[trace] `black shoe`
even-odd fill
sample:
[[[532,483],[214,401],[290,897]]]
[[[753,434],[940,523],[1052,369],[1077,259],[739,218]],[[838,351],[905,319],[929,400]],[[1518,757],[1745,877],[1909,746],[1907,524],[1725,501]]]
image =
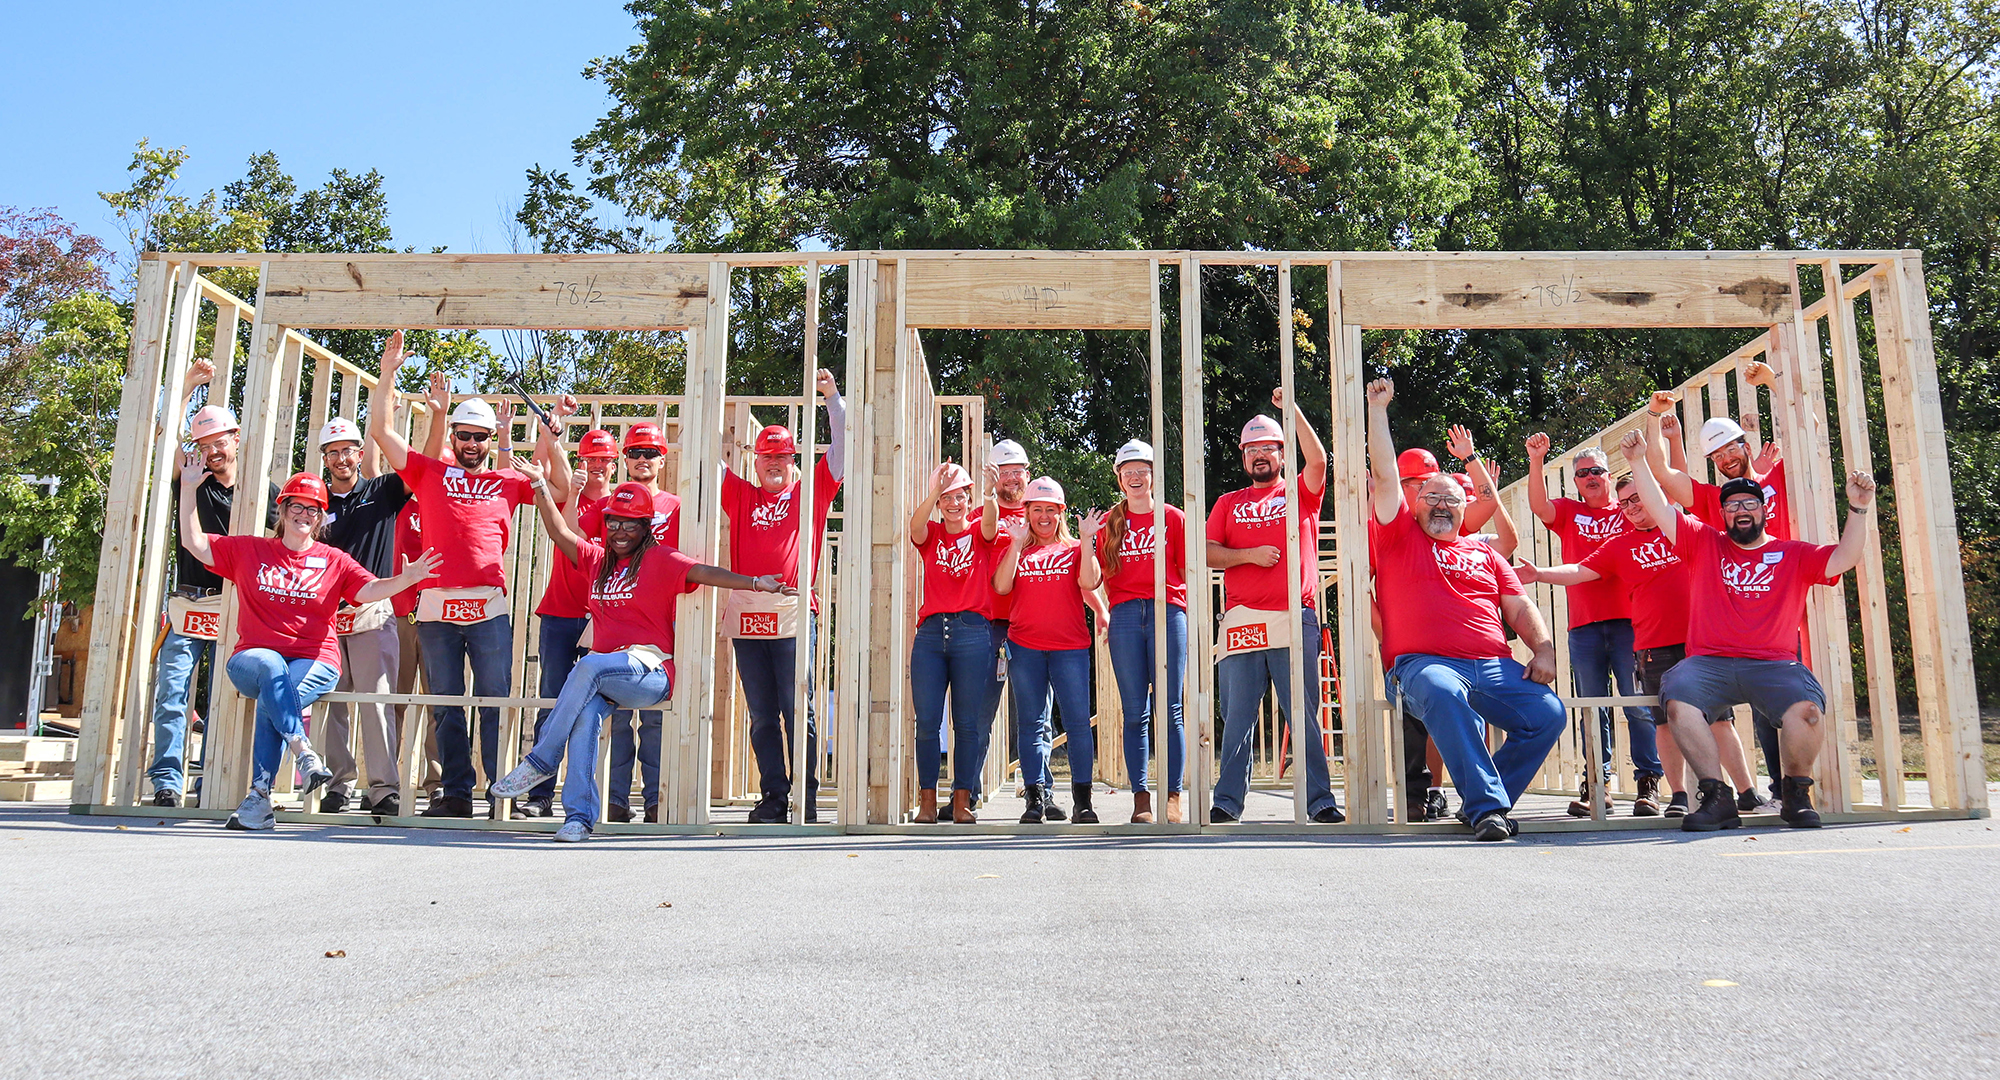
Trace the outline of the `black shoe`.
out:
[[[1790,826],[1796,828],[1820,828],[1822,824],[1820,816],[1812,806],[1810,792],[1813,782],[1811,777],[1783,777],[1781,818]]]
[[[819,817],[815,796],[813,801],[808,802],[805,808],[804,819],[805,823],[818,823]]]
[[[1237,823],[1239,818],[1218,806],[1211,806],[1209,824],[1224,824]]]
[[[1074,822],[1078,824],[1099,824],[1099,818],[1092,806],[1092,785],[1088,783],[1077,783],[1072,785],[1073,799],[1075,806]]]
[[[1483,814],[1473,826],[1472,840],[1483,842],[1496,842],[1510,839],[1518,832],[1518,826],[1513,823],[1504,810],[1496,810]]]
[[[1449,806],[1445,793],[1440,789],[1430,789],[1427,793],[1425,799],[1425,816],[1417,820],[1440,821],[1444,820],[1450,815]]]
[[[1668,818],[1682,818],[1689,812],[1689,798],[1687,792],[1673,792],[1669,803],[1664,810],[1664,816]]]
[[[645,807],[642,816],[643,823],[655,824],[659,822],[659,808],[658,804],[653,804]]]
[[[1054,796],[1054,787],[1043,789],[1044,797],[1043,816],[1044,822],[1058,822],[1066,820],[1068,815],[1057,803]]]
[[[175,808],[181,805],[180,793],[176,791],[163,789],[156,792],[152,800],[152,805],[156,807]]]
[[[1699,805],[1697,809],[1683,817],[1681,827],[1683,831],[1704,832],[1741,827],[1741,818],[1736,806],[1733,790],[1720,780],[1702,780],[1699,784]]]
[[[1314,823],[1327,824],[1343,823],[1346,819],[1345,814],[1335,805],[1330,805],[1312,814],[1311,819]]]
[[[1028,785],[1024,790],[1025,809],[1019,821],[1023,824],[1039,824],[1045,821],[1045,810],[1042,789],[1036,785]]]
[[[449,796],[435,797],[419,816],[438,818],[473,818],[473,805],[469,798]]]
[[[514,800],[514,816],[525,818],[545,818],[553,816],[553,803],[551,798],[530,796],[529,798]]]
[[[775,824],[784,823],[787,818],[787,801],[783,796],[766,795],[751,810],[748,819],[750,823],[761,824]],[[628,809],[626,820],[630,820]]]
[[[391,792],[371,805],[364,805],[364,811],[378,818],[399,816],[400,810],[400,799],[398,793]]]
[[[318,812],[325,814],[338,814],[345,812],[349,800],[346,794],[338,792],[330,792],[321,799]]]
[[[1740,812],[1755,812],[1769,804],[1762,798],[1752,789],[1746,789],[1737,795],[1737,806]]]
[[[609,804],[606,808],[606,821],[613,823],[629,823],[632,819],[632,814],[628,806],[619,804]],[[757,819],[753,813],[751,820],[756,821]]]

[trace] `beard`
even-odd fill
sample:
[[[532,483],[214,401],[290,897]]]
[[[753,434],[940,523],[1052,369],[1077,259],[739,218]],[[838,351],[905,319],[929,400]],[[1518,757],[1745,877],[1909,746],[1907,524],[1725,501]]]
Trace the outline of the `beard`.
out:
[[[1427,533],[1433,536],[1449,535],[1457,531],[1459,524],[1452,512],[1444,508],[1440,507],[1429,510],[1425,515],[1424,524]]]
[[[487,457],[487,449],[480,443],[470,445],[461,445],[454,450],[454,457],[459,465],[469,470],[477,470],[483,468]]]
[[[1760,522],[1740,523],[1733,520],[1726,531],[1727,536],[1735,543],[1746,546],[1755,543],[1764,535],[1764,525]]]
[[[1266,459],[1258,459],[1250,464],[1247,468],[1247,473],[1252,480],[1259,483],[1264,483],[1277,479],[1279,472],[1276,464]]]

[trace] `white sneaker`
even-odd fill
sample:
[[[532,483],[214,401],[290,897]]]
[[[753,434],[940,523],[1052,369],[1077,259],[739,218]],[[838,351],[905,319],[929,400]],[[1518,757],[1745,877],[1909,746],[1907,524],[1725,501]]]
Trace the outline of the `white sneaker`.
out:
[[[525,758],[515,768],[499,781],[489,786],[488,794],[490,799],[517,798],[527,794],[536,786],[546,780],[553,778],[554,774],[540,771]]]
[[[269,792],[261,792],[253,788],[226,823],[226,828],[245,831],[258,831],[274,829],[275,816]]]
[[[306,738],[300,737],[289,741],[289,747],[294,755],[297,769],[304,781],[299,793],[303,804],[316,789],[331,782],[333,775]]]
[[[553,837],[554,841],[561,843],[576,843],[584,841],[591,837],[591,829],[582,821],[571,820],[566,822]]]

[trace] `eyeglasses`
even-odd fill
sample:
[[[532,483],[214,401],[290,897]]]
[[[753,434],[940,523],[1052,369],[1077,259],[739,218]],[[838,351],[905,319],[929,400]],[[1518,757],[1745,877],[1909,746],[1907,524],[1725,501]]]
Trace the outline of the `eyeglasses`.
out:
[[[455,440],[467,442],[485,442],[493,438],[493,432],[456,430],[452,433]]]
[[[1262,443],[1252,445],[1242,448],[1245,454],[1257,456],[1278,456],[1282,454],[1283,448],[1280,444]]]
[[[1641,495],[1634,494],[1617,500],[1620,507],[1637,508],[1641,506],[1643,502]]]
[[[1725,512],[1733,513],[1762,508],[1763,504],[1762,500],[1747,496],[1741,498],[1733,499],[1722,504],[1721,509]]]
[[[326,458],[343,458],[360,456],[361,451],[358,447],[350,446],[323,448],[322,455]]]
[[[1608,474],[1609,470],[1603,467],[1585,467],[1575,469],[1573,474],[1577,477],[1600,476]]]
[[[625,457],[634,459],[649,460],[661,457],[661,451],[655,448],[630,448],[623,452]]]
[[[1421,500],[1428,505],[1435,507],[1456,506],[1463,506],[1465,501],[1462,497],[1445,494],[1433,494],[1420,495]]]
[[[293,500],[286,503],[287,512],[299,514],[303,516],[313,517],[322,515],[325,511],[319,506],[305,502]]]
[[[651,522],[647,519],[606,516],[603,520],[603,525],[606,532],[643,532],[649,530]]]

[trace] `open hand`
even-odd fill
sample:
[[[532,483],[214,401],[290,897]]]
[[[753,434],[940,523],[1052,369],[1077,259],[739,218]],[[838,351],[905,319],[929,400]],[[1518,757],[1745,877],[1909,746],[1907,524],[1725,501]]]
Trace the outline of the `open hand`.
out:
[[[934,469],[931,476],[930,497],[933,501],[941,497],[951,476],[951,462],[949,458],[939,463]]]
[[[402,556],[399,576],[409,584],[414,584],[438,576],[436,572],[442,561],[442,555],[434,549],[428,548],[415,560],[406,555]]]
[[[1515,565],[1514,569],[1520,582],[1524,585],[1535,584],[1540,580],[1540,568],[1531,563],[1523,562]]]
[[[202,463],[200,451],[182,450],[180,457],[180,482],[184,490],[195,487],[202,483],[208,471]]]
[[[513,469],[527,477],[531,484],[542,483],[545,479],[545,472],[543,468],[529,457],[517,453],[512,455],[511,461]]]
[[[380,378],[382,382],[393,385],[395,372],[399,369],[405,357],[404,348],[404,331],[399,329],[392,332],[385,343],[380,362]]]
[[[1469,428],[1461,424],[1454,424],[1450,429],[1448,438],[1447,449],[1450,454],[1461,461],[1469,460],[1477,451]]]
[[[1090,543],[1101,529],[1107,517],[1107,512],[1093,508],[1083,513],[1079,519],[1079,531],[1083,540]]]
[[[1753,469],[1759,476],[1763,476],[1775,468],[1782,458],[1781,444],[1774,440],[1763,445],[1753,464]]]
[[[433,415],[441,418],[447,415],[450,406],[451,388],[449,380],[441,371],[432,371],[429,377],[428,389],[426,401]]]

